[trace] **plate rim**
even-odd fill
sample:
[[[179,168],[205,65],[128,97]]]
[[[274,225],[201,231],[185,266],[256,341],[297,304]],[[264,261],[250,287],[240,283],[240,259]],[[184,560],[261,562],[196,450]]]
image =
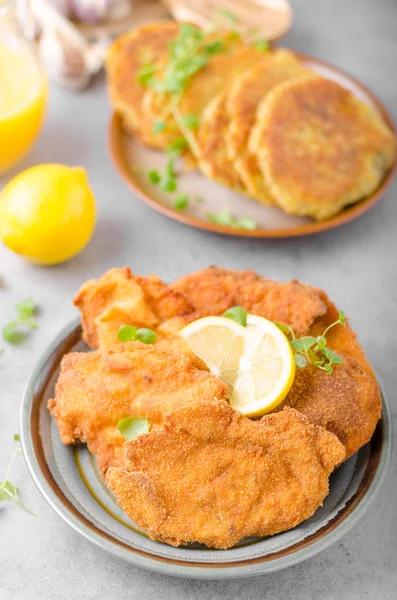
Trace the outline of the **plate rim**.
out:
[[[108,146],[113,165],[121,178],[140,200],[151,208],[169,218],[194,228],[233,237],[274,239],[275,238],[293,238],[312,235],[337,228],[356,219],[370,210],[381,200],[392,183],[397,170],[397,158],[386,174],[380,185],[373,194],[349,207],[329,220],[311,223],[289,228],[247,230],[232,230],[228,227],[205,221],[161,204],[142,188],[127,165],[121,147],[121,138],[124,133],[121,126],[121,118],[117,111],[113,111],[108,125]],[[397,129],[389,112],[379,98],[368,88],[353,76],[333,64],[310,55],[290,49],[299,60],[305,60],[323,66],[348,79],[366,95],[375,106],[392,132],[397,136]]]
[[[101,548],[135,566],[163,574],[196,579],[232,579],[250,577],[277,571],[295,565],[316,555],[338,540],[358,522],[375,498],[383,482],[390,463],[392,450],[392,432],[390,410],[387,400],[382,392],[383,409],[382,418],[377,427],[382,427],[383,442],[379,447],[377,464],[372,469],[368,481],[329,522],[313,534],[284,550],[278,552],[282,555],[272,559],[270,555],[235,562],[206,564],[160,557],[138,549],[133,549],[113,537],[91,522],[75,508],[60,490],[57,494],[55,480],[52,485],[43,471],[36,452],[36,444],[40,437],[38,428],[35,442],[31,425],[34,401],[39,404],[40,395],[36,399],[36,389],[52,374],[59,364],[59,357],[63,356],[67,347],[81,339],[81,320],[77,317],[63,328],[46,348],[30,373],[23,395],[20,411],[19,425],[22,451],[31,476],[37,488],[50,506],[70,527]],[[311,539],[327,528],[319,539]],[[50,470],[44,460],[49,476],[53,480]],[[340,522],[340,514],[347,514]],[[298,546],[297,550],[293,550],[294,546]]]

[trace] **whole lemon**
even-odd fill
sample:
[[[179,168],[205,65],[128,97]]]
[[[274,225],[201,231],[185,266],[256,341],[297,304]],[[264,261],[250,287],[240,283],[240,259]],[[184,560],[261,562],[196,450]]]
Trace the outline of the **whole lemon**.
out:
[[[80,252],[86,245],[90,239],[94,230],[96,214],[95,199],[90,188],[86,172],[82,167],[71,167],[55,164],[42,164],[29,169],[21,173],[8,183],[0,194],[0,238],[8,248],[35,263],[50,265],[66,261]]]

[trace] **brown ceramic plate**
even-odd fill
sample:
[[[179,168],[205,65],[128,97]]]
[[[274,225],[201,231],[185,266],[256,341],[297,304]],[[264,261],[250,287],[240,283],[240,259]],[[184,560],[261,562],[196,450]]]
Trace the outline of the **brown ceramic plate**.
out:
[[[389,408],[383,398],[383,415],[370,442],[335,471],[330,477],[330,492],[323,504],[312,517],[293,529],[267,538],[246,539],[228,550],[215,550],[196,544],[176,548],[150,539],[122,511],[100,477],[96,463],[84,446],[64,446],[61,442],[56,424],[47,411],[47,401],[54,395],[54,383],[58,375],[62,356],[71,351],[89,351],[81,338],[81,326],[76,320],[59,334],[45,352],[29,378],[21,407],[20,426],[21,442],[25,458],[34,481],[49,504],[72,528],[92,542],[133,565],[176,576],[209,579],[228,579],[258,575],[282,569],[312,557],[340,538],[363,516],[376,495],[385,476],[391,453],[391,428]]]
[[[148,182],[147,177],[142,171],[146,169],[164,169],[166,159],[164,153],[147,148],[121,129],[121,121],[118,115],[114,114],[110,122],[109,137],[110,152],[116,169],[137,197],[157,211],[173,219],[193,227],[232,236],[267,238],[280,238],[307,235],[335,228],[357,218],[372,208],[382,198],[391,182],[397,166],[397,162],[386,175],[380,186],[372,195],[353,205],[327,221],[317,222],[310,218],[288,215],[279,209],[262,205],[211,181],[196,171],[181,174],[178,180],[180,193],[186,193],[191,197],[198,195],[203,202],[190,202],[189,207],[181,213],[174,209],[170,197]],[[366,88],[356,80],[335,67],[304,54],[296,53],[297,57],[308,67],[324,76],[341,84],[360,99],[375,108],[390,128],[395,132],[394,125],[387,111],[378,99]],[[249,216],[258,223],[258,228],[253,231],[231,229],[208,221],[207,214],[211,212],[217,212],[225,208],[237,216]]]

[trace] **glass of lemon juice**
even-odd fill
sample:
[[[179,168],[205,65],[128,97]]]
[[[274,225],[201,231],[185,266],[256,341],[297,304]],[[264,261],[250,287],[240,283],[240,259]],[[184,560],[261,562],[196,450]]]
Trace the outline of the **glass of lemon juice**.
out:
[[[43,123],[47,101],[48,91],[48,85],[46,76],[37,57],[34,44],[25,38],[18,26],[15,8],[11,2],[0,0],[0,176],[24,157],[33,145],[40,132]]]

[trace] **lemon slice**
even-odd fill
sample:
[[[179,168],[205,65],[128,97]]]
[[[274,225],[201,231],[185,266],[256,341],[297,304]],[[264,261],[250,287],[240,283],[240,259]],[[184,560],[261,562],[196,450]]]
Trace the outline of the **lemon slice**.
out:
[[[229,385],[231,393],[230,403],[245,415],[251,417],[260,416],[274,409],[284,399],[291,387],[295,373],[295,366],[293,354],[289,341],[276,325],[264,318],[248,314],[246,328],[231,319],[223,317],[208,317],[195,321],[183,329],[180,333],[196,355],[204,361],[212,373],[220,377]]]

